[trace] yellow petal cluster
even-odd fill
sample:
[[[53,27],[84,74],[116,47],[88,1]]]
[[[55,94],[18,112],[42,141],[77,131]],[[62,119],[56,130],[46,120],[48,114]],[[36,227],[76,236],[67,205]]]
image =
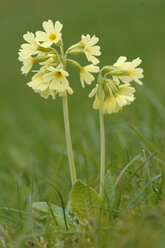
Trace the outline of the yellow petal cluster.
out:
[[[88,61],[93,63],[95,65],[99,63],[98,57],[97,59],[96,56],[100,56],[101,54],[100,50],[100,46],[96,45],[98,43],[99,39],[94,34],[92,37],[88,34],[86,35],[82,35],[81,37],[81,41],[72,46],[68,49],[69,53],[74,54],[78,54],[83,53],[85,54]]]
[[[69,84],[68,78],[69,74],[66,69],[68,62],[78,70],[80,74],[80,81],[83,88],[85,84],[91,84],[95,77],[91,74],[99,72],[99,67],[95,65],[100,61],[95,57],[100,55],[100,47],[96,45],[99,39],[93,35],[92,38],[89,34],[85,36],[83,34],[80,42],[72,46],[64,53],[63,46],[62,33],[61,33],[63,25],[58,21],[54,23],[50,20],[43,22],[42,26],[43,26],[44,31],[38,31],[34,34],[30,32],[28,32],[22,36],[27,43],[22,44],[18,54],[20,54],[18,58],[22,63],[23,65],[21,69],[22,73],[25,74],[29,73],[35,65],[38,65],[36,70],[32,71],[35,73],[32,77],[31,81],[27,85],[32,88],[35,92],[39,93],[42,97],[47,98],[50,96],[55,100],[56,95],[63,96],[66,90],[71,95],[73,91]],[[93,63],[82,67],[77,61],[69,59],[68,56],[71,52],[71,51],[76,54],[76,52],[85,54],[88,61]]]
[[[85,87],[85,83],[89,85],[93,82],[92,81],[96,80],[95,79],[93,75],[90,73],[95,73],[99,72],[99,67],[92,64],[88,65],[84,67],[81,67],[80,72],[80,81],[83,88]]]
[[[43,22],[43,27],[45,31],[46,32],[41,31],[37,31],[36,34],[36,39],[37,41],[42,42],[42,46],[47,48],[51,46],[53,43],[57,44],[61,38],[62,36],[61,32],[63,25],[58,21],[55,22],[55,24],[50,20]]]
[[[135,97],[134,98],[135,88],[131,87],[130,86],[129,84],[125,84],[121,85],[118,86],[114,84],[114,85],[116,88],[117,89],[116,94],[113,94],[111,90],[113,89],[109,89],[109,95],[108,92],[103,90],[103,93],[101,103],[102,106],[101,107],[103,113],[105,114],[109,114],[116,113],[120,110],[125,106],[130,104],[130,103],[134,101]],[[99,87],[97,84],[96,86],[91,92],[89,96],[90,97],[95,96],[95,99],[93,104],[93,108],[96,109],[100,109]]]
[[[126,75],[122,76],[114,77],[115,82],[116,81],[120,80],[125,83],[129,83],[133,81],[134,81],[140,85],[142,85],[143,84],[141,80],[140,79],[144,77],[143,74],[143,69],[141,68],[136,68],[141,64],[142,60],[139,58],[135,58],[137,59],[132,60],[132,62],[126,62],[127,58],[123,56],[122,56],[112,65],[117,68],[116,69],[120,70],[124,70],[126,71]]]
[[[140,85],[144,84],[139,80],[144,77],[143,74],[143,69],[138,67],[142,61],[139,57],[131,61],[133,62],[125,61],[128,59],[122,55],[113,65],[104,66],[100,71],[98,78],[98,84],[90,93],[89,97],[95,96],[93,107],[95,109],[99,109],[105,114],[109,114],[116,113],[123,108],[123,106],[129,105],[135,99],[134,95],[135,91],[135,88],[130,86],[130,82],[134,81]]]

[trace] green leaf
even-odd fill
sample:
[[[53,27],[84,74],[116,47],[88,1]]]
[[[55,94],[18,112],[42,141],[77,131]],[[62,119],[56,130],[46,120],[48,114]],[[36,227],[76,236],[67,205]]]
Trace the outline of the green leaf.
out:
[[[32,208],[39,211],[46,213],[48,213],[52,214],[52,216],[55,222],[57,227],[64,229],[65,229],[66,225],[66,221],[67,221],[67,225],[70,226],[73,224],[72,218],[68,215],[65,214],[65,216],[62,208],[54,204],[50,204],[46,202],[35,202],[32,204]],[[66,215],[66,219],[65,221],[65,217]]]
[[[82,224],[83,224],[87,223],[89,218],[96,217],[98,217],[102,211],[101,211],[103,206],[102,203],[101,199],[99,195],[95,190],[84,183],[82,181],[78,180],[73,186],[72,190],[70,194],[70,210],[76,217],[80,222]]]
[[[114,187],[114,183],[110,172],[108,169],[105,176],[104,185],[104,201],[107,206],[109,205],[109,199],[112,193],[113,187]],[[112,206],[115,200],[115,191],[112,196],[111,203]]]

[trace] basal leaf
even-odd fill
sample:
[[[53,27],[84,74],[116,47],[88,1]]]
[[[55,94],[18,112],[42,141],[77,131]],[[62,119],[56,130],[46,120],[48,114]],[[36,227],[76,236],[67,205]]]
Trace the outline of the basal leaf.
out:
[[[103,207],[101,199],[99,195],[95,190],[84,183],[82,181],[78,180],[73,186],[72,190],[70,194],[70,210],[76,217],[80,222],[80,223],[84,224],[88,222],[88,219],[95,217],[98,217],[102,211],[102,207]]]
[[[49,204],[46,202],[36,202],[32,204],[32,208],[39,211],[46,213],[48,213],[52,214],[52,216],[55,220],[55,222],[57,226],[57,227],[65,229],[66,225],[66,221],[68,226],[69,226],[73,224],[72,220],[70,216],[65,214],[65,216],[64,217],[63,209],[60,207],[54,204]],[[65,217],[66,215],[66,219],[65,221]]]

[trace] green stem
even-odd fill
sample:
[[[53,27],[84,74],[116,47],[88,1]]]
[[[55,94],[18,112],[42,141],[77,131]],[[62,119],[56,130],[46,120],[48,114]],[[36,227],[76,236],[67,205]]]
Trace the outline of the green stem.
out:
[[[72,147],[71,137],[70,130],[69,118],[68,109],[67,92],[65,91],[63,98],[63,110],[64,118],[65,132],[67,147],[69,163],[70,167],[70,171],[71,175],[72,185],[76,182],[76,173],[74,159]]]
[[[100,147],[101,151],[100,158],[100,194],[101,200],[103,197],[103,192],[104,194],[103,189],[104,185],[105,169],[105,138],[104,121],[104,115],[102,111],[102,95],[103,87],[100,83],[99,88],[99,106],[100,104],[99,108],[100,124]]]

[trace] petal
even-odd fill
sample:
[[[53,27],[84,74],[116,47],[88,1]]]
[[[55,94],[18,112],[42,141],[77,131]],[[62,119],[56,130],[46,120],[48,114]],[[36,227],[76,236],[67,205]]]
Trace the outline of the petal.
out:
[[[90,83],[95,79],[93,75],[91,73],[87,72],[83,73],[80,73],[80,78],[84,79],[82,80],[84,81],[88,84],[92,84]]]
[[[132,65],[135,67],[139,66],[141,63],[142,61],[139,57],[137,58],[132,61]]]
[[[63,77],[61,80],[61,84],[62,88],[63,88],[65,89],[69,87],[69,83],[67,79],[65,78],[67,77]]]
[[[88,48],[87,46],[87,50],[93,55],[100,56],[101,55],[100,48],[99,46],[92,46],[94,47],[90,47]]]
[[[29,43],[33,43],[35,39],[35,37],[33,33],[29,32],[27,32],[27,33],[23,35],[24,40],[28,42]]]
[[[52,21],[50,20],[43,22],[43,27],[45,31],[49,34],[54,33],[54,26]]]
[[[122,76],[118,78],[123,82],[127,84],[131,82],[132,81],[133,81],[132,77],[126,76]]]
[[[48,34],[42,31],[37,31],[36,33],[36,37],[37,41],[47,41],[48,39]]]
[[[95,36],[94,34],[89,42],[88,41],[89,46],[94,46],[99,40],[99,38],[95,37]]]
[[[52,90],[59,90],[60,86],[60,81],[55,79],[50,83],[49,88]]]
[[[90,98],[94,96],[97,92],[98,90],[98,86],[97,86],[93,89],[92,90],[89,95]]]
[[[46,40],[48,41],[43,42],[42,45],[43,47],[47,48],[51,46],[54,42],[55,41]]]
[[[71,87],[68,87],[67,90],[69,94],[73,94],[73,89],[72,91]]]
[[[81,73],[80,75],[80,81],[83,88],[85,87],[84,78],[85,77],[82,77]]]
[[[55,24],[55,33],[58,32],[56,33],[60,33],[62,29],[63,25],[64,24],[62,24],[58,21],[56,21]]]
[[[117,67],[122,65],[127,59],[128,58],[124,56],[120,56],[116,62],[117,63],[113,63],[115,64],[113,65]]]
[[[88,60],[89,61],[90,61],[95,65],[99,63],[99,60],[92,55],[93,54],[87,53],[85,50],[85,54]]]
[[[137,78],[133,78],[134,81],[140,85],[144,85],[142,84],[144,83]]]
[[[98,66],[94,66],[93,64],[89,65],[88,65],[84,67],[87,71],[95,73],[99,72],[99,70],[100,70]]]
[[[64,76],[68,77],[69,75],[70,74],[66,71],[62,69],[60,70],[59,70]]]
[[[47,73],[43,75],[43,78],[44,82],[51,82],[49,81],[53,80],[54,76],[53,78],[53,73],[51,72],[49,73]]]

